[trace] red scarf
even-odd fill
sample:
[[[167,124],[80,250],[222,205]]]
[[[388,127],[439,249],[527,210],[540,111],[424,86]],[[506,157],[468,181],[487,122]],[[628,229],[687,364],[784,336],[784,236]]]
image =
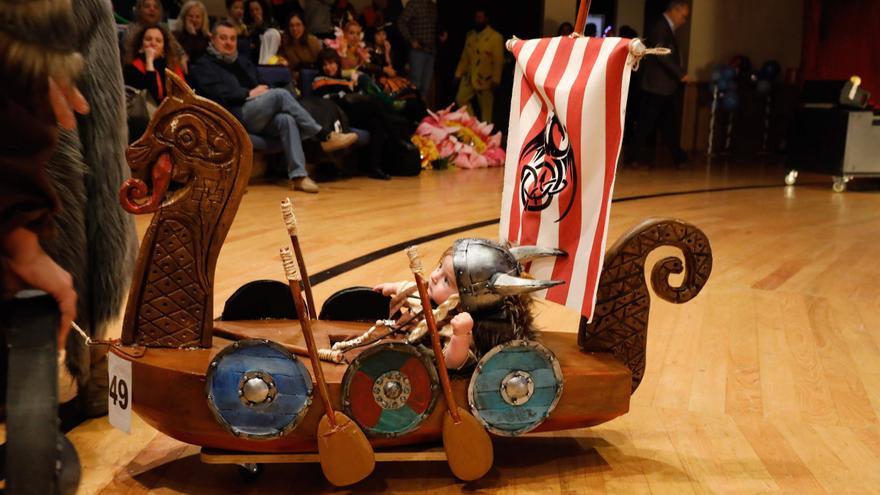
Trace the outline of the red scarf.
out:
[[[162,77],[157,70],[155,76],[156,74],[159,101],[163,100],[165,96],[164,84]],[[144,59],[140,58],[136,58],[131,64],[141,73],[146,74],[147,72]],[[178,66],[172,69],[174,73],[183,79],[184,75],[180,67]]]

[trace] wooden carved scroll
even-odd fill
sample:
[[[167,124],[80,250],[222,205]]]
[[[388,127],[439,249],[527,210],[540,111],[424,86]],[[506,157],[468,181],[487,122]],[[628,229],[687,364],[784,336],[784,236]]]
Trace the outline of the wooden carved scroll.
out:
[[[650,298],[645,279],[645,262],[649,253],[660,246],[671,246],[681,249],[685,262],[676,257],[668,257],[658,261],[651,270],[651,284],[656,294],[669,302],[684,303],[695,297],[706,283],[712,268],[712,253],[708,239],[700,229],[683,221],[671,219],[650,219],[635,227],[618,240],[606,253],[598,291],[593,321],[590,325],[582,317],[577,341],[582,349],[589,352],[609,352],[632,369],[632,392],[636,390],[644,375],[646,359],[647,332]],[[680,286],[674,287],[669,284],[668,275],[681,273],[684,269],[685,275]]]
[[[250,174],[252,155],[252,147],[247,133],[231,114],[215,103],[195,95],[182,79],[166,70],[168,94],[153,116],[145,134],[127,149],[126,158],[133,171],[148,168],[152,194],[148,194],[148,185],[140,179],[128,179],[120,191],[120,200],[126,210],[134,214],[156,212],[142,241],[126,309],[122,339],[125,344],[167,347],[211,346],[212,332],[213,282],[217,258],[240,202]]]

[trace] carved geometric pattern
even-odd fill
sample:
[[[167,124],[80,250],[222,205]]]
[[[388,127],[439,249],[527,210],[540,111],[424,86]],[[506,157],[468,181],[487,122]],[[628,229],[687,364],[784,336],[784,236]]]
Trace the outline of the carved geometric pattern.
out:
[[[187,227],[175,220],[166,219],[157,225],[158,232],[155,239],[154,249],[148,271],[136,327],[138,330],[136,339],[139,344],[149,346],[176,347],[200,346],[202,317],[206,307],[206,292],[198,283],[192,236]]]
[[[211,346],[211,309],[213,302],[213,282],[216,260],[242,198],[251,170],[252,147],[246,131],[236,119],[216,103],[195,95],[182,79],[166,70],[166,96],[152,117],[149,128],[126,152],[126,158],[132,170],[143,170],[145,176],[164,179],[152,182],[152,194],[143,194],[148,185],[137,178],[125,183],[121,192],[123,203],[129,211],[141,212],[156,211],[143,239],[126,310],[122,336],[122,343],[169,347]],[[131,204],[132,199],[149,197],[148,202]],[[131,190],[139,193],[130,198]]]
[[[653,219],[633,228],[607,251],[597,293],[597,301],[592,323],[588,325],[585,318],[581,318],[578,339],[580,347],[586,352],[609,352],[632,370],[632,393],[636,390],[645,373],[647,332],[650,298],[645,279],[645,262],[649,253],[660,246],[672,246],[681,249],[685,262],[676,257],[668,257],[658,261],[651,271],[651,283],[656,294],[667,301],[680,304],[688,301],[698,294],[707,281],[712,269],[712,253],[708,239],[701,230],[683,221],[671,219]],[[681,286],[674,287],[669,284],[668,276],[684,271]]]

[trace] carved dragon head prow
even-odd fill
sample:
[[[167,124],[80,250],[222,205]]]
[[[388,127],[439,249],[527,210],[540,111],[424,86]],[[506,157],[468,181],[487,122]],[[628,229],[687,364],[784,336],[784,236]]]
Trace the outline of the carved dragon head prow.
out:
[[[126,311],[123,333],[123,342],[174,347],[210,345],[214,270],[220,249],[239,205],[250,174],[252,149],[247,133],[234,116],[215,102],[196,96],[183,80],[170,71],[166,71],[167,96],[155,112],[143,136],[129,146],[125,156],[133,171],[147,172],[148,182],[135,178],[126,181],[120,191],[120,203],[130,213],[156,213],[143,239]]]

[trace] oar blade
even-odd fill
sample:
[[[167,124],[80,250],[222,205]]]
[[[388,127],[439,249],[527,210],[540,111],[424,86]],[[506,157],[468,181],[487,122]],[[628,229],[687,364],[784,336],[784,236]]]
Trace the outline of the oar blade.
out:
[[[442,434],[444,446],[450,468],[455,476],[464,481],[470,481],[478,479],[485,475],[492,467],[494,459],[493,445],[488,434],[482,425],[468,412],[459,407],[458,412],[460,419],[460,423],[455,423],[450,413],[446,413],[444,417]]]
[[[332,428],[327,416],[323,416],[319,424],[317,437],[320,462],[324,475],[329,482],[336,486],[347,486],[358,482],[371,474],[375,466],[375,458],[373,448],[360,428],[350,418],[338,411],[334,411],[337,428]]]

